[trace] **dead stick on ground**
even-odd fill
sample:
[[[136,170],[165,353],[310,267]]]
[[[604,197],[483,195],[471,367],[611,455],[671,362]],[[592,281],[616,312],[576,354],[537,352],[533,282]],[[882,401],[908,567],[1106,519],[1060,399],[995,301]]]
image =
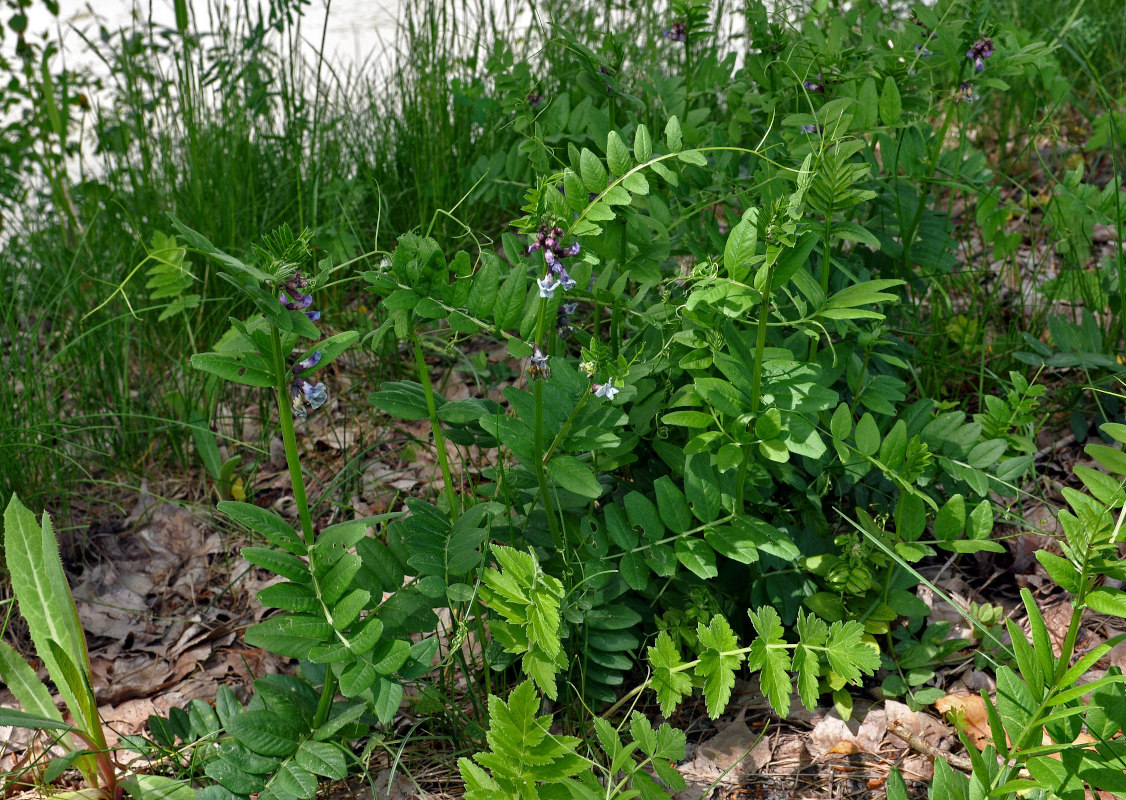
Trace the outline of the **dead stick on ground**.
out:
[[[908,744],[911,749],[934,758],[941,758],[945,760],[953,767],[966,772],[973,772],[972,762],[967,758],[944,752],[937,749],[906,729],[899,721],[888,724],[888,731]],[[1020,769],[1020,777],[1031,777],[1026,769]]]
[[[972,772],[972,762],[966,758],[941,751],[924,741],[917,735],[909,731],[900,722],[896,721],[888,724],[888,732],[894,735],[907,743],[909,747],[916,751],[933,758],[942,758],[955,768],[968,772]]]

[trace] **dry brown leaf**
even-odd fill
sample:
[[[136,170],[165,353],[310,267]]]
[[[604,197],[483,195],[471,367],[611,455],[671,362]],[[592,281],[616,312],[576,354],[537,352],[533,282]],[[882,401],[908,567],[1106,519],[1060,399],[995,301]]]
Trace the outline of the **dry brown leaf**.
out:
[[[697,758],[709,759],[722,771],[734,768],[741,774],[760,772],[770,760],[772,752],[772,744],[761,732],[756,732],[749,728],[744,720],[745,708],[736,718],[720,727],[716,736],[702,743],[697,750]]]
[[[944,714],[955,713],[964,724],[963,729],[974,745],[981,751],[987,745],[992,743],[992,736],[988,721],[985,702],[981,695],[975,694],[950,694],[935,701],[934,705],[937,711]]]

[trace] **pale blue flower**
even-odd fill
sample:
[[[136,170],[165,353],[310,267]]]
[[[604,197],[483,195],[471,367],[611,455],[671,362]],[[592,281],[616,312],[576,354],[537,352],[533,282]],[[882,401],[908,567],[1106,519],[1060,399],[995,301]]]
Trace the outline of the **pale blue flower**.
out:
[[[612,378],[608,378],[605,384],[594,384],[592,387],[595,396],[605,398],[612,401],[614,397],[621,389],[612,386]]]
[[[553,298],[555,290],[561,286],[560,281],[556,280],[552,273],[548,273],[543,279],[537,280],[537,284],[539,289],[539,294],[541,298],[548,299]]]

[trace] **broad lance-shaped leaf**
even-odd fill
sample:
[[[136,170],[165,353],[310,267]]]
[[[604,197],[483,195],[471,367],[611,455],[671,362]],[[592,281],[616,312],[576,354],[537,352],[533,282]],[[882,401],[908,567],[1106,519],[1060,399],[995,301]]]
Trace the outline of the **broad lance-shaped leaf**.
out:
[[[173,225],[183,238],[188,246],[214,258],[230,270],[236,273],[250,278],[257,283],[264,283],[270,280],[270,275],[224,252],[211,243],[206,237],[187,226],[174,215],[168,213]]]
[[[744,654],[738,651],[738,642],[729,624],[722,615],[716,614],[709,625],[698,623],[697,636],[702,649],[695,673],[704,680],[704,699],[709,716],[715,720],[727,706],[735,680],[735,671],[743,660]]]
[[[48,514],[44,513],[40,525],[32,513],[13,495],[4,514],[4,547],[13,590],[39,657],[43,660],[79,727],[88,734],[97,748],[106,746],[94,699],[89,694],[88,681],[68,679],[50,646],[53,641],[58,649],[68,654],[73,668],[89,675],[89,658],[84,635],[62,566],[57,544]],[[93,717],[87,712],[95,708]]]
[[[319,342],[308,351],[302,360],[307,359],[317,352],[321,354],[319,359],[314,365],[300,373],[302,377],[306,377],[324,368],[343,353],[360,337],[356,331],[345,331]]]
[[[261,357],[250,355],[233,355],[221,353],[197,353],[191,357],[191,365],[196,369],[213,374],[232,382],[262,388],[273,387],[275,383],[273,372]]]
[[[616,131],[610,131],[607,138],[607,161],[613,174],[620,176],[628,172],[632,165],[628,149],[623,141]]]
[[[0,641],[0,680],[6,684],[23,708],[29,715],[51,720],[64,728],[71,727],[63,722],[62,716],[54,704],[46,687],[23,658],[6,642]],[[6,722],[5,725],[14,725],[19,723]],[[31,727],[25,724],[21,727]]]

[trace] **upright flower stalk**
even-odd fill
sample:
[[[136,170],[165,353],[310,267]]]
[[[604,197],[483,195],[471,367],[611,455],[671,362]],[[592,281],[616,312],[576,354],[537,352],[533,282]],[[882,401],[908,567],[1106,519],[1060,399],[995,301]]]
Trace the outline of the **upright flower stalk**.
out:
[[[300,377],[300,373],[313,369],[321,360],[322,354],[318,350],[296,364],[291,371],[286,369],[280,333],[276,325],[271,325],[271,339],[273,344],[274,368],[278,383],[276,387],[280,426],[296,504],[304,541],[310,550],[316,540],[307,499],[297,446],[294,420],[307,418],[306,402],[313,410],[327,402],[328,392],[323,382],[314,384]],[[289,310],[302,310],[311,321],[320,320],[320,312],[310,310],[313,300],[312,296],[304,293],[309,281],[298,272],[285,283],[279,294],[279,303]]]
[[[322,358],[321,351],[315,351],[287,371],[285,363],[287,353],[283,352],[281,336],[277,326],[270,324],[271,334],[279,420],[285,453],[304,543],[308,549],[311,572],[314,567],[314,554],[315,534],[311,518],[296,439],[294,418],[307,418],[306,402],[314,410],[327,402],[327,390],[323,383],[314,384],[299,375],[315,368]],[[320,311],[311,311],[312,297],[302,292],[309,282],[298,273],[286,283],[278,301],[289,310],[303,310],[312,322],[320,319]],[[326,672],[313,725],[317,728],[327,720],[336,691],[336,676],[330,667]]]
[[[544,276],[536,281],[540,300],[533,351],[529,360],[528,373],[532,386],[535,413],[533,433],[536,477],[553,542],[557,549],[562,549],[564,543],[547,480],[546,464],[558,443],[563,431],[558,432],[549,449],[545,447],[543,382],[550,376],[550,371],[544,338],[547,332],[548,304],[557,290],[570,291],[577,283],[569,274],[562,259],[576,255],[581,251],[578,241],[564,247],[562,242],[564,231],[559,226],[549,227],[545,225],[540,227],[527,251],[529,255],[542,249],[547,270]],[[555,329],[565,335],[570,329],[570,317],[578,306],[573,303],[564,303],[555,315]],[[564,428],[569,425],[574,416],[574,411]]]

